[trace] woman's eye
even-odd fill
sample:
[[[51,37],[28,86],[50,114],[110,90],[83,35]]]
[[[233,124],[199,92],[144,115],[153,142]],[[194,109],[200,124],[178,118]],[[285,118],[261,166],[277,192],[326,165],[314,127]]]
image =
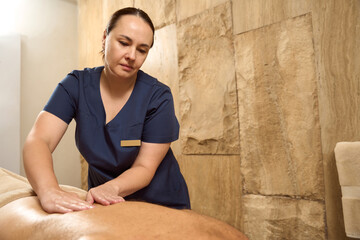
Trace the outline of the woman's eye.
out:
[[[143,54],[147,53],[146,52],[146,50],[140,49],[138,51]]]
[[[128,46],[129,44],[128,43],[123,41],[119,41],[120,44],[124,46]]]

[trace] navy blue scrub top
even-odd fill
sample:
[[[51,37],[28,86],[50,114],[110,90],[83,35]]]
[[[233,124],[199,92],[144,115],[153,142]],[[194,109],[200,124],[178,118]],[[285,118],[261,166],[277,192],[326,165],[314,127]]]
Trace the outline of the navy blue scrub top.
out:
[[[168,143],[178,139],[179,125],[175,115],[172,95],[170,89],[159,81],[140,70],[138,71],[137,78],[132,94],[122,109],[110,122],[106,124],[106,116],[100,93],[100,77],[104,66],[91,69],[87,68],[81,71],[75,70],[69,74],[59,83],[44,109],[60,118],[68,124],[74,118],[76,122],[76,131],[75,136],[76,144],[80,152],[89,164],[88,177],[89,189],[100,185],[118,176],[131,167],[137,156],[140,148],[139,146],[121,146],[121,141],[136,140],[152,143]],[[170,148],[157,170],[150,184],[146,187],[126,197],[125,200],[139,200],[179,209],[190,208],[188,189],[177,162]]]

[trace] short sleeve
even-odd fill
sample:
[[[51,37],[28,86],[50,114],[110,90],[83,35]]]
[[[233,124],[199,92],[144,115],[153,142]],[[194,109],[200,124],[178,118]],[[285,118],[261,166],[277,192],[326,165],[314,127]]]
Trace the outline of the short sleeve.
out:
[[[173,98],[170,89],[166,86],[161,86],[155,92],[150,102],[144,124],[142,140],[145,142],[158,143],[165,143],[172,142],[178,139],[179,135],[179,124],[175,115]]]
[[[75,116],[76,110],[76,103],[78,86],[76,77],[72,74],[69,74],[58,84],[47,103],[43,109],[48,112],[53,114],[61,119],[68,124],[70,123]]]

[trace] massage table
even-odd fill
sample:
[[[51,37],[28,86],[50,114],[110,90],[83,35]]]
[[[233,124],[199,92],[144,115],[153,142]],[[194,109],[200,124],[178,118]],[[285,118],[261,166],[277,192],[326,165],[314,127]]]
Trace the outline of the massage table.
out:
[[[236,240],[247,240],[246,236],[233,227],[216,219],[199,214],[191,210],[178,210],[144,202],[128,201],[108,206],[95,205],[93,209],[62,214],[48,214],[42,209],[39,201],[26,178],[0,168],[0,240],[25,239],[29,240],[50,239],[54,240],[58,239],[103,240],[111,239],[142,240],[163,239],[170,240],[183,239]],[[66,191],[74,192],[85,200],[86,191],[70,186],[60,186]]]

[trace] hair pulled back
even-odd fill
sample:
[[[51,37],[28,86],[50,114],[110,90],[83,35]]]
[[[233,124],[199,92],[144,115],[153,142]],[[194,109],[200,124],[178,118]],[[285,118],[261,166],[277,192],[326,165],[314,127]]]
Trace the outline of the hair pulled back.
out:
[[[122,16],[127,15],[134,15],[139,17],[143,19],[150,27],[152,29],[153,35],[152,43],[150,47],[152,47],[154,42],[154,35],[155,29],[153,24],[150,18],[147,13],[140,9],[139,8],[127,7],[128,8],[124,8],[117,10],[119,11],[114,12],[112,16],[111,16],[106,28],[106,35],[110,35],[109,34],[116,25],[117,22]]]

